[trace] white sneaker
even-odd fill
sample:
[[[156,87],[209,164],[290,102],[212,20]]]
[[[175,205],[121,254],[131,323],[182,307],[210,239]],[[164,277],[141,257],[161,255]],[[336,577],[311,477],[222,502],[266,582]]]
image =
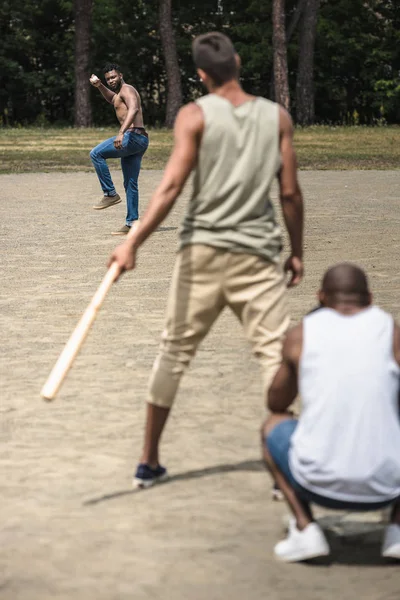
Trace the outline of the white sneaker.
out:
[[[276,545],[274,549],[275,558],[284,562],[295,562],[309,559],[329,555],[330,551],[329,546],[321,528],[318,524],[314,522],[309,524],[305,529],[301,531],[297,529],[295,522],[289,522],[289,530],[287,538]]]
[[[386,527],[385,532],[381,553],[383,557],[389,558],[400,559],[400,525],[395,524],[391,524]]]

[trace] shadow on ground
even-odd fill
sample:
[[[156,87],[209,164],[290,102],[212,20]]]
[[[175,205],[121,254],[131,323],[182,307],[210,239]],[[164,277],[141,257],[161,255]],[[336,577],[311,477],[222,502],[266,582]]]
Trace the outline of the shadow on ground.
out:
[[[304,564],[324,567],[336,564],[360,566],[392,566],[395,562],[383,558],[380,553],[384,530],[384,522],[374,523],[345,519],[340,516],[326,516],[319,519],[320,525],[324,528],[331,550],[330,557],[308,561]],[[249,460],[236,463],[223,464],[205,468],[187,471],[171,476],[167,481],[146,490],[140,489],[124,489],[87,500],[83,502],[83,506],[91,506],[130,495],[157,490],[160,485],[166,485],[216,475],[241,471],[250,472],[264,471],[265,467],[261,460]]]
[[[260,471],[264,470],[263,462],[259,460],[251,460],[237,463],[216,465],[212,467],[188,471],[171,476],[165,481],[158,485],[163,485],[200,478],[217,474],[226,473],[237,471]],[[82,505],[95,505],[107,501],[116,499],[128,495],[132,495],[138,493],[148,492],[155,489],[160,486],[156,486],[146,490],[140,489],[130,489],[122,490],[107,494],[91,499],[85,501]]]

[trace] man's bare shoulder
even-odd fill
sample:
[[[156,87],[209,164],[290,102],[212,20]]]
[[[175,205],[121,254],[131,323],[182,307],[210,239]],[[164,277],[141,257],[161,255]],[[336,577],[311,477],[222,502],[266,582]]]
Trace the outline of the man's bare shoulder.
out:
[[[127,89],[131,90],[137,93],[137,92],[136,88],[132,85],[125,82],[124,82],[122,86],[121,87],[121,91]]]
[[[284,342],[283,349],[283,355],[291,361],[297,362],[299,359],[301,354],[303,339],[303,323],[301,322],[288,331]]]
[[[204,119],[203,112],[199,106],[195,103],[191,102],[182,107],[179,111],[176,120],[175,126],[175,130],[183,128],[188,129],[188,128],[192,131],[199,133],[203,131],[204,123]]]
[[[393,347],[393,351],[396,362],[400,365],[400,329],[399,325],[395,322],[394,323],[394,334]]]
[[[286,336],[286,341],[291,344],[294,343],[302,342],[303,336],[303,323],[301,322],[289,330]]]
[[[119,94],[122,98],[126,95],[133,95],[136,97],[140,97],[138,92],[136,88],[133,86],[124,82],[120,89]]]
[[[182,118],[185,118],[190,119],[188,118],[203,116],[203,112],[201,108],[194,102],[190,102],[182,107],[179,111],[178,115]]]

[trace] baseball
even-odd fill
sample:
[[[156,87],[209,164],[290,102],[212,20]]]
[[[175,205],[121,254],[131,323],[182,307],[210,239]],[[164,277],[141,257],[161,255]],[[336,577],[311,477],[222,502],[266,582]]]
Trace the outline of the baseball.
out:
[[[97,86],[100,82],[100,80],[96,75],[92,74],[90,78],[90,83],[95,86]]]

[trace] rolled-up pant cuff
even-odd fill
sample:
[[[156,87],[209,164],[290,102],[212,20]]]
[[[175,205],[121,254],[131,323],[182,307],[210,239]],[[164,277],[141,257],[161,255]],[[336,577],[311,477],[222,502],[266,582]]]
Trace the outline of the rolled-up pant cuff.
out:
[[[169,398],[164,398],[158,397],[148,396],[147,400],[147,404],[150,404],[158,407],[167,409],[171,409],[174,401],[174,397],[173,399]]]

